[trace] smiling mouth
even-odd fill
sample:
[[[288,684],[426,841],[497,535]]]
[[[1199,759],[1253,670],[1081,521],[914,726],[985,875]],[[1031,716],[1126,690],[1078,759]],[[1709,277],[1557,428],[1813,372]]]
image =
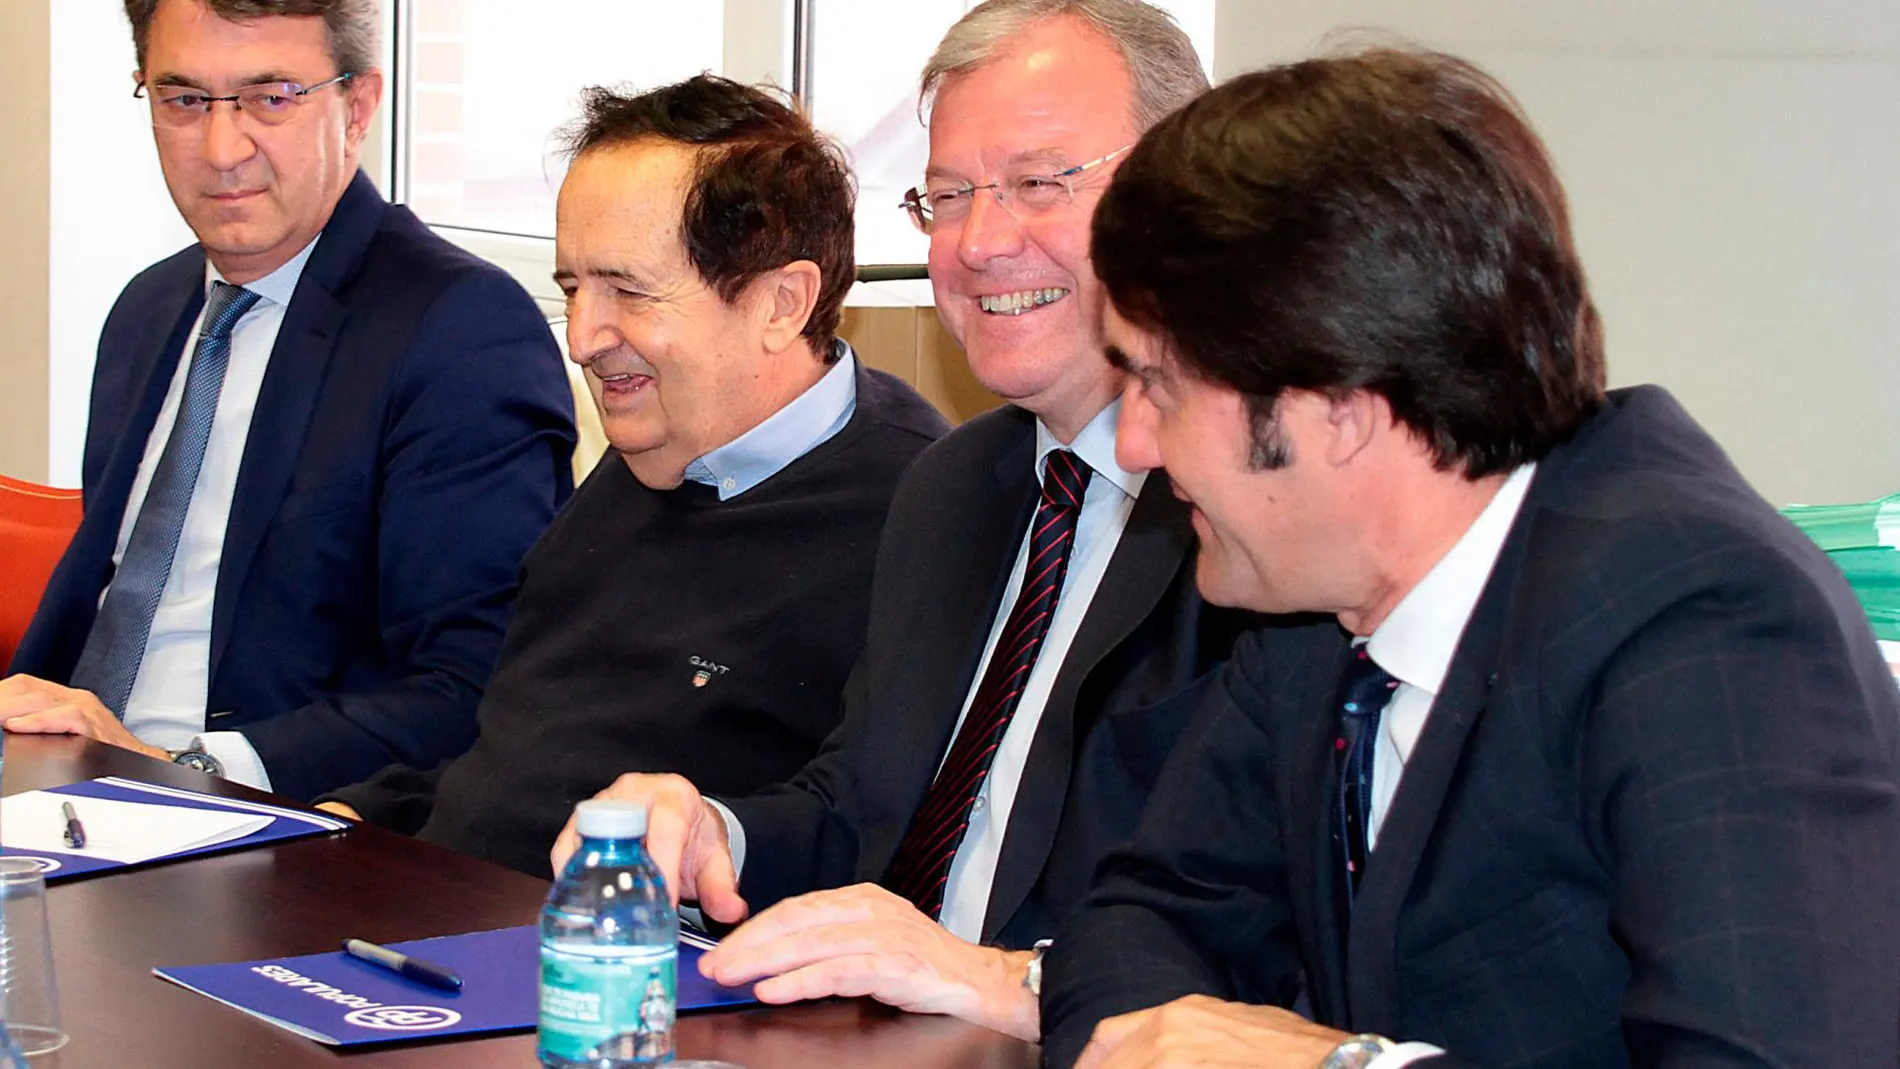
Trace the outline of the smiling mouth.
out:
[[[1018,316],[1039,307],[1054,303],[1068,296],[1070,292],[1067,288],[1045,288],[1020,291],[1003,294],[981,296],[977,299],[981,310],[988,314]]]
[[[630,392],[637,391],[653,381],[652,375],[630,372],[597,376],[605,389],[614,392]]]

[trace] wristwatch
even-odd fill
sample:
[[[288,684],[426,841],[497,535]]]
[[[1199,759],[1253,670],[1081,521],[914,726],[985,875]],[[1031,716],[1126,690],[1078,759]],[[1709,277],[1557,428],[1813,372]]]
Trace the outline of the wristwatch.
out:
[[[1035,941],[1032,947],[1032,957],[1028,963],[1022,985],[1034,996],[1040,997],[1042,984],[1043,960],[1047,949],[1054,944],[1052,938]]]
[[[1368,1033],[1351,1036],[1339,1044],[1320,1065],[1320,1069],[1364,1069],[1395,1044],[1386,1037]]]
[[[225,772],[222,762],[206,750],[202,738],[194,738],[188,748],[182,750],[168,751],[173,762],[214,776],[223,776]]]

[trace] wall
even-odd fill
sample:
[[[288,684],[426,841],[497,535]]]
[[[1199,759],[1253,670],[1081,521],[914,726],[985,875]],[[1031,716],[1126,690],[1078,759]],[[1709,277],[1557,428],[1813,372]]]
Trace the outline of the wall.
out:
[[[1310,54],[1335,27],[1377,26],[1478,61],[1514,90],[1548,143],[1568,186],[1579,244],[1606,327],[1612,384],[1654,381],[1669,387],[1733,455],[1744,472],[1773,502],[1862,499],[1900,490],[1900,436],[1890,430],[1900,390],[1900,179],[1900,4],[1888,0],[1481,0],[1223,0],[1216,73],[1223,78],[1257,66]]]
[[[0,347],[0,473],[38,480],[45,477],[47,453],[47,287],[45,266],[48,247],[49,18],[46,0],[0,4],[0,64],[11,82],[9,107],[0,110],[0,142],[8,148],[0,157],[0,272],[8,281],[0,290],[0,320],[8,324],[6,344]]]
[[[194,241],[169,198],[159,169],[146,101],[132,97],[136,59],[121,5],[108,0],[51,0],[50,254],[44,262],[48,286],[47,481],[64,486],[78,486],[92,367],[99,331],[121,288],[141,269]],[[46,6],[49,0],[6,0],[7,5]]]

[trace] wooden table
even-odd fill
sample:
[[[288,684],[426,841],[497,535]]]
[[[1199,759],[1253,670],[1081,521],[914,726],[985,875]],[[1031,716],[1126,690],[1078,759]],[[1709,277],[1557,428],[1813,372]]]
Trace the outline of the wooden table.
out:
[[[342,1055],[151,976],[151,968],[333,951],[346,935],[392,942],[535,922],[547,887],[540,880],[377,828],[362,825],[347,832],[75,880],[50,887],[48,904],[64,1024],[72,1039],[62,1051],[33,1059],[34,1069],[229,1069],[325,1066],[534,1069],[534,1035],[410,1043]],[[1033,1069],[1039,1048],[952,1019],[904,1015],[867,1002],[827,1003],[684,1015],[677,1030],[681,1058],[718,1058],[752,1069]],[[284,800],[121,750],[67,737],[8,736],[3,791],[10,793],[112,775],[285,804]]]

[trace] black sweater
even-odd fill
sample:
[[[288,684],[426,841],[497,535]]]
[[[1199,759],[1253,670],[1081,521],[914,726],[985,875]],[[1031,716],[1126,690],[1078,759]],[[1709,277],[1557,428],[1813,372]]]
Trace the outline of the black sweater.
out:
[[[809,759],[838,721],[844,682],[863,645],[873,560],[896,482],[913,457],[948,428],[941,416],[907,386],[886,374],[860,369],[855,413],[840,432],[747,493],[721,503],[712,489],[689,482],[672,491],[653,491],[638,483],[618,454],[610,451],[527,556],[505,646],[479,709],[479,737],[471,750],[430,773],[397,765],[329,797],[353,806],[365,819],[536,875],[548,876],[548,849],[574,806],[627,772],[678,772],[713,795],[741,795],[787,779]]]

